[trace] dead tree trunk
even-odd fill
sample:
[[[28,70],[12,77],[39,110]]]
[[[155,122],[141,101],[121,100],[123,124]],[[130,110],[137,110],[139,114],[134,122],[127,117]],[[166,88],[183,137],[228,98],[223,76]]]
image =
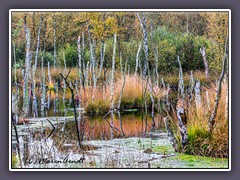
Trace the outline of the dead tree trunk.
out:
[[[219,78],[216,92],[216,96],[214,108],[209,120],[209,132],[211,133],[213,129],[215,122],[218,106],[221,94],[221,88],[222,82],[224,75],[226,67],[226,63],[228,58],[228,41],[226,41],[225,48],[224,57],[223,55],[222,64],[222,70]]]
[[[26,37],[26,50],[25,67],[24,83],[23,92],[23,116],[26,117],[29,113],[29,97],[28,90],[29,92],[28,86],[28,82],[30,67],[30,60],[31,56],[30,45],[30,31],[27,26],[26,17],[25,15],[24,20],[24,26]]]
[[[78,38],[77,44],[78,50],[78,63],[79,73],[80,83],[82,80],[82,65],[81,56],[82,58],[81,52],[80,37],[79,35]]]
[[[102,41],[101,44],[100,60],[100,66],[99,73],[97,79],[101,77],[103,66],[105,56],[106,44],[106,43]]]
[[[68,76],[70,72],[70,70],[66,77],[64,77],[60,72],[60,75],[64,80],[69,89],[70,89],[72,97],[71,97],[72,99],[74,111],[75,124],[76,126],[77,135],[79,146],[81,149],[83,148],[81,142],[80,138],[80,134],[78,126],[77,116],[76,109],[75,101],[73,100],[75,100],[74,95],[74,91],[68,82],[67,83]]]
[[[228,119],[228,113],[229,115],[228,108],[229,104],[228,99],[228,84],[227,75],[224,77],[226,78],[225,83],[226,81],[226,98],[225,111],[225,117],[227,121]]]
[[[56,58],[57,54],[56,43],[56,18],[57,17],[53,16],[53,22],[54,36],[54,70],[56,67]]]
[[[182,149],[184,152],[184,148],[188,143],[188,135],[186,127],[187,121],[187,119],[184,107],[185,103],[184,85],[183,74],[181,63],[178,55],[177,58],[179,65],[179,85],[178,100],[176,108],[177,113],[178,123],[179,128],[181,137]]]
[[[115,63],[116,47],[116,42],[117,36],[115,32],[114,35],[114,40],[113,49],[112,64],[111,79],[111,95],[110,93],[111,99],[111,105],[110,110],[113,111],[114,109],[114,77],[115,67]]]
[[[33,98],[32,109],[33,115],[34,117],[38,117],[38,111],[37,104],[37,100],[35,92],[35,68],[33,65],[32,72],[33,70],[32,75],[33,73],[32,78],[32,92]]]
[[[48,60],[48,73],[49,85],[52,86],[52,83],[50,69],[50,63]],[[50,99],[51,93],[51,89],[49,89],[48,100],[48,109],[50,109]]]
[[[200,48],[200,51],[204,62],[205,70],[206,78],[208,79],[209,74],[208,61],[207,63],[205,48],[203,47],[204,48]]]
[[[145,79],[148,68],[148,37],[146,23],[145,14],[146,13],[142,12],[142,19],[139,14],[138,12],[137,15],[137,16],[140,22],[140,23],[143,33],[144,38],[143,38],[145,53],[145,58],[143,70],[143,76]]]
[[[168,136],[169,140],[171,143],[175,151],[176,152],[180,151],[178,149],[178,145],[175,135],[174,137],[174,133],[173,133],[171,128],[170,126],[170,122],[168,117],[164,117],[164,122],[165,126]]]
[[[177,103],[176,111],[177,111],[178,124],[180,132],[181,137],[182,149],[184,152],[184,148],[188,143],[188,135],[186,126],[187,122],[187,119],[184,107],[184,100],[180,98]]]
[[[94,43],[92,41],[89,26],[88,29],[89,42],[90,48],[90,67],[92,67],[92,74],[93,84],[94,82],[93,87],[93,93],[96,87],[96,80],[95,67],[95,63],[96,59],[95,61]],[[93,96],[94,98],[94,93]]]
[[[134,74],[136,77],[137,73],[137,72],[139,64],[139,60],[140,56],[139,56],[142,45],[142,42],[140,43],[139,44],[138,50],[136,56],[136,61],[135,74]]]
[[[125,85],[126,77],[126,72],[127,70],[128,58],[125,63],[124,72],[123,83],[120,93],[119,101],[118,106],[118,111],[120,109],[122,96],[123,90]]]
[[[199,110],[199,109],[201,106],[201,101],[200,86],[200,81],[197,81],[196,85],[195,86],[195,101],[197,110]]]
[[[184,84],[183,73],[181,63],[178,55],[177,58],[179,66],[179,84],[178,93],[180,97],[184,98]]]
[[[156,48],[152,48],[154,49],[154,53],[155,65],[156,81],[157,86],[159,89],[159,80],[158,65],[158,47],[154,47]]]
[[[33,76],[35,76],[36,68],[37,68],[38,56],[39,48],[40,40],[40,36],[42,24],[43,18],[43,13],[40,18],[39,26],[38,31],[37,41],[37,45],[35,55],[35,61],[34,72]]]
[[[167,86],[166,99],[167,111],[170,112],[170,105],[171,107],[170,101],[170,97],[169,99],[170,93],[170,85],[168,84]]]

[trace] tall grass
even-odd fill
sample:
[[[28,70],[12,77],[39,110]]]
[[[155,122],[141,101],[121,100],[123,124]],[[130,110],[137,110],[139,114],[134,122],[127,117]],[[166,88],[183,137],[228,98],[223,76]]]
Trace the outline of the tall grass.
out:
[[[207,88],[205,86],[202,90],[201,98],[202,102],[202,106],[197,109],[194,101],[190,104],[187,115],[188,119],[188,123],[187,127],[188,131],[188,139],[189,143],[186,147],[185,152],[190,154],[217,157],[228,157],[228,141],[229,143],[228,134],[228,121],[225,117],[226,93],[226,88],[227,84],[223,82],[221,96],[217,112],[216,121],[212,134],[208,133],[208,121],[214,107],[216,94],[216,85],[211,83],[211,87]],[[209,94],[210,107],[208,110],[208,104],[205,92],[207,90]]]
[[[125,84],[122,95],[120,110],[127,109],[135,108],[139,109],[143,108],[143,92],[146,84],[146,80],[143,80],[141,77],[137,76],[130,75],[126,75]],[[108,85],[106,86],[98,86],[94,94],[94,100],[92,100],[92,88],[87,88],[85,92],[83,92],[83,98],[84,106],[86,107],[86,111],[92,113],[107,113],[110,108],[110,86]],[[120,92],[123,84],[123,78],[117,76],[114,89],[114,97],[115,107],[117,107],[117,104],[120,96]],[[156,99],[161,97],[165,95],[163,89],[157,88],[159,87],[154,86],[154,94]],[[151,104],[149,92],[149,87],[147,87],[147,106],[150,106]]]

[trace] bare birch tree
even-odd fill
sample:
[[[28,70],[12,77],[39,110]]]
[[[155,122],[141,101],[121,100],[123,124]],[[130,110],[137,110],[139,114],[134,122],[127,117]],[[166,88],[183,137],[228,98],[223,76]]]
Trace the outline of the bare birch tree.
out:
[[[205,69],[205,73],[207,79],[209,75],[208,61],[207,63],[206,54],[205,47],[201,48],[200,47],[200,51],[204,62]]]
[[[200,81],[197,81],[196,85],[195,86],[195,100],[197,111],[201,106],[201,101],[200,86]]]
[[[54,70],[56,67],[56,59],[57,55],[56,42],[56,18],[54,14],[53,19],[53,23],[54,37]]]
[[[141,43],[140,41],[138,49],[136,56],[136,60],[135,73],[134,75],[136,76],[137,74],[137,72],[139,64],[139,60],[140,56],[139,56],[142,45],[142,41]]]
[[[38,56],[39,49],[40,43],[40,38],[41,30],[43,19],[43,13],[40,18],[40,20],[38,30],[37,43],[35,55],[35,64],[33,72],[34,72],[33,76],[35,76],[36,68],[37,68]]]
[[[26,117],[28,115],[29,111],[29,96],[28,92],[29,92],[28,86],[29,72],[31,67],[30,64],[31,53],[30,48],[30,31],[27,25],[26,16],[24,18],[24,26],[26,37],[26,50],[25,67],[24,79],[23,96],[23,116]]]
[[[110,93],[111,99],[111,106],[110,108],[112,112],[114,109],[114,80],[115,64],[115,60],[116,50],[117,36],[115,32],[114,34],[114,38],[113,49],[112,64],[111,79],[111,87],[110,91],[111,89],[111,95]]]
[[[144,46],[145,54],[145,58],[143,70],[143,76],[145,79],[148,67],[148,37],[146,23],[145,14],[146,13],[142,12],[142,19],[139,14],[138,12],[137,15],[137,16],[140,22],[141,27],[143,32],[143,38]]]
[[[221,95],[221,87],[223,78],[225,73],[226,65],[228,57],[228,40],[227,38],[225,45],[225,50],[224,55],[222,59],[222,68],[221,73],[219,79],[217,83],[217,86],[216,95],[214,108],[210,117],[209,122],[209,132],[211,133],[213,129],[215,122],[217,111],[219,103],[219,102]]]

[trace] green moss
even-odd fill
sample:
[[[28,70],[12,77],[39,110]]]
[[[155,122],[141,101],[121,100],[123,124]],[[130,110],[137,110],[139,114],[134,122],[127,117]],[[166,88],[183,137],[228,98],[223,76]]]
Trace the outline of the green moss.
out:
[[[172,147],[170,146],[155,146],[154,148],[153,146],[153,150],[155,153],[166,154],[170,154],[172,151]]]
[[[191,155],[183,154],[179,154],[178,152],[177,156],[172,157],[169,159],[175,160],[179,160],[183,162],[188,166],[195,168],[228,168],[228,159],[226,158],[215,158],[200,156]]]

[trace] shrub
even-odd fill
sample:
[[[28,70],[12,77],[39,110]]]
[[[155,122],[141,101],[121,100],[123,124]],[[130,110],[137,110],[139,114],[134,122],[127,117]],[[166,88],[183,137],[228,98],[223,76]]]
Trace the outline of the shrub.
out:
[[[76,67],[78,62],[78,53],[77,48],[76,46],[72,46],[69,44],[67,44],[67,46],[59,52],[58,51],[59,56],[60,64],[63,68],[64,66],[63,51],[65,55],[66,65],[68,67]]]

